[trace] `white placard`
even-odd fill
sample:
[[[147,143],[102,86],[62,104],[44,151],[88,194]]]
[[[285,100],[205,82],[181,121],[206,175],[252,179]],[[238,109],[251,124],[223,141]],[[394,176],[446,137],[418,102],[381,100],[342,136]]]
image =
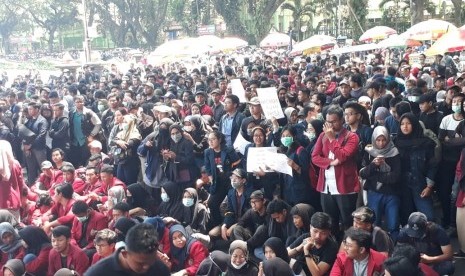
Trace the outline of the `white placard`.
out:
[[[245,149],[248,144],[252,144],[244,138],[241,134],[241,132],[239,132],[234,142],[233,146],[235,150],[239,152],[243,155],[244,155]]]
[[[272,171],[270,168],[269,164],[270,162],[268,153],[277,153],[277,148],[275,147],[249,147],[247,157],[247,172],[255,172],[260,170],[260,169],[266,172],[268,172]]]
[[[277,93],[277,89],[275,87],[271,87],[269,88],[261,88],[257,89],[257,92],[260,103],[266,119],[270,119],[273,117],[277,119],[280,119],[285,117],[280,104]]]
[[[233,79],[232,81],[231,79],[231,84],[232,94],[236,95],[239,99],[241,103],[247,102],[246,96],[245,95],[245,91],[240,79]]]
[[[270,164],[270,168],[275,171],[278,172],[293,176],[292,169],[288,164],[287,162],[288,158],[285,154],[279,153],[270,153],[268,157],[273,159],[270,159],[274,161]]]

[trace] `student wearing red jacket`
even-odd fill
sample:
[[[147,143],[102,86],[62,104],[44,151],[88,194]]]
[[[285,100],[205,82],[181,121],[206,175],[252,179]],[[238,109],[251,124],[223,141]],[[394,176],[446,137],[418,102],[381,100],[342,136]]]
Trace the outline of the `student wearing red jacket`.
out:
[[[344,247],[344,251],[339,253],[333,266],[331,271],[330,276],[336,276],[371,275],[381,275],[384,270],[383,267],[383,262],[388,258],[383,254],[371,249],[371,243],[372,239],[370,233],[364,230],[352,228],[346,231],[346,237],[343,243]]]
[[[51,239],[53,248],[50,252],[49,257],[48,267],[48,271],[47,276],[53,276],[59,269],[63,268],[67,268],[76,271],[80,275],[84,275],[84,272],[88,269],[89,265],[89,259],[85,253],[78,246],[71,244],[71,231],[69,227],[60,225],[56,227],[52,230],[52,239]]]
[[[94,240],[94,244],[96,249],[96,252],[93,257],[91,265],[93,265],[103,259],[113,254],[115,250],[115,246],[117,241],[117,233],[109,229],[104,229],[99,231],[98,231],[96,235]]]
[[[170,253],[171,271],[176,273],[171,274],[174,276],[182,276],[186,275],[191,276],[197,275],[196,274],[201,262],[209,255],[208,249],[199,241],[191,237],[189,238],[185,229],[182,225],[176,224],[178,225],[173,225],[170,229],[170,235],[171,246]]]
[[[55,188],[54,205],[51,209],[44,214],[44,217],[55,220],[50,222],[46,222],[43,227],[46,233],[49,233],[51,228],[60,225],[66,225],[71,226],[73,222],[74,216],[72,212],[72,207],[75,201],[72,197],[74,192],[73,187],[69,184],[61,184]]]
[[[98,231],[104,229],[108,227],[108,221],[106,216],[96,211],[91,209],[84,201],[76,201],[72,208],[72,212],[73,212],[75,216],[71,230],[72,243],[78,246],[86,252],[87,256],[92,257],[96,251],[94,244],[94,238]]]
[[[37,276],[45,276],[47,272],[49,256],[52,246],[49,239],[44,230],[38,227],[34,226],[27,226],[19,231],[18,233],[21,238],[26,245],[27,246],[21,253],[16,256],[16,259],[21,259],[25,263],[25,267],[27,272]]]
[[[312,153],[312,161],[316,166],[320,168],[318,182],[316,189],[321,193],[321,204],[324,212],[328,214],[336,221],[342,220],[343,225],[347,230],[352,224],[352,211],[356,209],[356,204],[358,193],[360,186],[356,159],[358,152],[359,139],[357,134],[351,132],[344,128],[344,113],[341,107],[337,106],[333,106],[328,109],[326,116],[326,121],[323,127],[323,133],[319,136]],[[339,234],[338,224],[334,222],[333,229],[333,234]]]
[[[97,189],[90,193],[89,195],[92,199],[93,200],[104,203],[107,201],[108,197],[108,193],[109,189],[115,186],[122,186],[126,191],[126,185],[120,180],[113,175],[113,166],[105,164],[106,165],[103,165],[100,171],[101,186]]]

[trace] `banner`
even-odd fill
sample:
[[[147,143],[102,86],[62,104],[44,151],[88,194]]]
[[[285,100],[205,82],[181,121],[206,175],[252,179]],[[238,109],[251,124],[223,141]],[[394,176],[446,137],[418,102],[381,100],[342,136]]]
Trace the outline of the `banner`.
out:
[[[260,103],[263,111],[266,118],[270,120],[273,117],[277,119],[280,119],[285,117],[280,104],[277,93],[277,89],[274,87],[270,87],[272,88],[261,88],[257,89],[257,92]]]

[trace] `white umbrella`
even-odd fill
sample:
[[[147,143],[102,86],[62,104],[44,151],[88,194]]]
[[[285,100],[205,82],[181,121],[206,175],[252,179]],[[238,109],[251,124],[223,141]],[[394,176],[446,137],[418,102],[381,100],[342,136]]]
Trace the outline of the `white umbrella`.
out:
[[[456,30],[457,28],[456,26],[449,22],[435,19],[431,19],[426,21],[421,22],[409,28],[403,35],[407,38],[417,40],[436,40],[440,37],[446,32]]]
[[[406,38],[404,34],[399,35],[395,34],[379,42],[378,45],[382,48],[391,48],[400,47],[413,46],[417,46],[421,45],[418,41]]]
[[[302,41],[296,44],[290,54],[292,55],[294,54],[298,54],[307,50],[313,50],[314,52],[318,52],[322,50],[322,48],[327,47],[331,47],[335,45],[336,43],[336,38],[326,35],[315,35]]]
[[[389,27],[385,26],[377,26],[372,28],[365,31],[359,39],[359,41],[371,41],[383,39],[390,36],[390,35],[398,33],[397,32],[397,31]]]
[[[347,53],[360,52],[372,50],[380,48],[378,44],[372,43],[370,44],[365,44],[357,45],[335,49],[329,54],[334,55],[339,55]]]
[[[266,36],[260,43],[260,47],[264,48],[273,47],[285,47],[289,45],[290,43],[290,36],[286,34],[277,32],[273,33],[271,33]],[[295,43],[294,40],[293,43]]]

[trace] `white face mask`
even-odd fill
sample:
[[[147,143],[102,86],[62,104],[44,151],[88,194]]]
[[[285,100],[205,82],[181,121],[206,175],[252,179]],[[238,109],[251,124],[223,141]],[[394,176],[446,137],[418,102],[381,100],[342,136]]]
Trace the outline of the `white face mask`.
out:
[[[183,198],[182,200],[182,204],[186,207],[190,207],[194,205],[194,199],[192,198]]]
[[[239,265],[235,265],[235,264],[231,262],[232,267],[238,270],[240,269],[247,264],[247,261],[244,261],[243,263]]]

